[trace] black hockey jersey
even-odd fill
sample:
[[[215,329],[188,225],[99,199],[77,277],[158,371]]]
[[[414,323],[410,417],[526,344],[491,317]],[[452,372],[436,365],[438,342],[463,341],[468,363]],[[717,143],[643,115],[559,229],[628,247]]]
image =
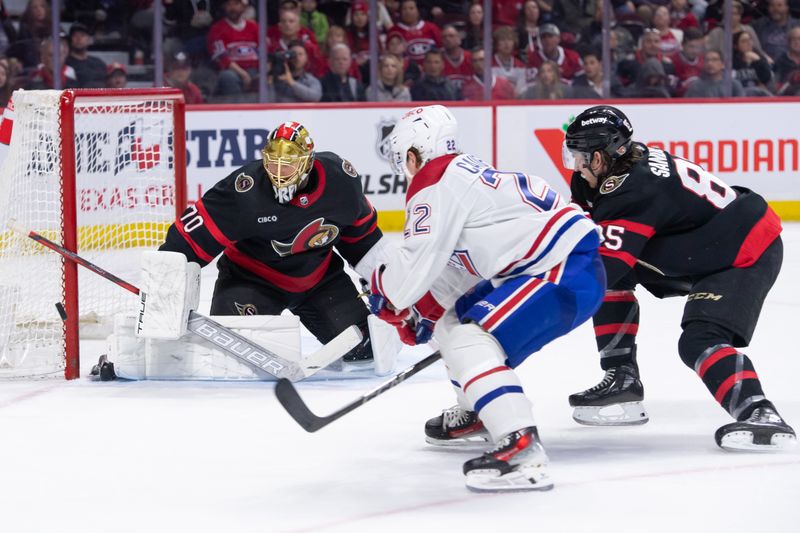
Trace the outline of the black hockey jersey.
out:
[[[288,292],[304,292],[315,286],[324,276],[334,259],[333,247],[354,266],[383,235],[377,225],[377,213],[363,194],[359,176],[350,163],[331,152],[316,153],[306,187],[288,203],[282,205],[276,200],[272,185],[260,160],[254,161],[236,170],[208,191],[169,228],[166,239],[160,250],[183,252],[188,259],[204,266],[222,252],[225,260]]]
[[[571,179],[572,199],[590,212],[593,220],[602,227],[605,238],[600,250],[607,271],[608,285],[610,290],[637,264],[670,278],[701,276],[732,267],[746,267],[752,265],[781,232],[780,220],[761,196],[745,188],[729,186],[695,163],[679,158],[657,148],[648,148],[645,157],[635,163],[628,173],[604,178],[596,189],[592,190],[578,172]]]

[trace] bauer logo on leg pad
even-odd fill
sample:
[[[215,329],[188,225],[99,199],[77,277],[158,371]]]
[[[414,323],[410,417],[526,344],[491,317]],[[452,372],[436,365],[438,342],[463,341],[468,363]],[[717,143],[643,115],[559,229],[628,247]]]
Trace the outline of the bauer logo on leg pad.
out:
[[[235,352],[238,356],[248,361],[270,373],[277,373],[284,369],[284,365],[275,359],[264,353],[254,349],[234,337],[207,323],[203,323],[191,330],[221,348]]]

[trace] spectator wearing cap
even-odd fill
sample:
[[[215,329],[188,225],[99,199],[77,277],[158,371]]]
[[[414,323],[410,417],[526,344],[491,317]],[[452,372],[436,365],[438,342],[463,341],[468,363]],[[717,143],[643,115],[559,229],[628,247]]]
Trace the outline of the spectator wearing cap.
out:
[[[788,50],[777,59],[775,65],[775,72],[779,92],[788,84],[791,77],[800,74],[800,27],[790,29],[787,36],[788,40]]]
[[[714,50],[705,51],[703,72],[700,77],[693,81],[689,86],[685,95],[688,98],[721,98],[725,96],[724,77],[724,62],[721,52]],[[744,95],[744,90],[741,84],[738,80],[732,79],[732,96],[739,97]]]
[[[397,34],[401,36],[407,44],[406,54],[410,59],[418,64],[422,64],[426,53],[433,48],[442,48],[441,30],[436,24],[421,19],[416,0],[400,0],[400,21],[389,30],[387,37]]]
[[[124,64],[118,62],[114,62],[107,65],[106,88],[117,89],[126,87],[127,83],[127,70]]]
[[[179,52],[168,59],[165,63],[166,70],[164,79],[166,86],[179,89],[183,92],[185,104],[204,104],[205,100],[198,86],[190,80],[192,69],[191,63],[187,55],[183,52]]]
[[[471,51],[471,59],[473,70],[473,76],[462,85],[462,92],[464,100],[480,101],[484,100],[484,95],[485,87],[483,75],[484,75],[484,67],[485,53],[482,48],[476,48]],[[515,88],[509,81],[501,77],[496,76],[492,74],[491,100],[506,100],[515,98]]]
[[[39,52],[43,61],[31,75],[24,88],[30,90],[55,89],[52,55],[52,38],[46,38],[41,43],[39,47]],[[78,88],[77,78],[74,69],[65,63],[68,52],[68,45],[65,37],[61,37],[60,40],[61,71],[60,76],[62,89],[71,88]]]
[[[245,0],[225,0],[223,7],[226,16],[211,26],[207,38],[208,49],[212,60],[219,71],[216,93],[223,96],[237,95],[254,88],[252,81],[257,74],[258,64],[258,26],[256,22],[248,20],[243,17],[248,4]]]
[[[515,55],[518,47],[518,37],[514,30],[511,26],[500,26],[493,33],[493,42],[494,54],[492,64],[492,71],[494,75],[505,78],[515,87],[517,94],[521,94],[526,89],[526,68],[524,63]]]
[[[273,65],[272,74],[276,102],[319,102],[322,96],[322,89],[321,82],[313,75],[306,71],[309,62],[308,55],[302,41],[297,40],[289,43],[289,50],[290,58],[283,62],[283,73],[279,72],[280,66]]]
[[[459,90],[455,84],[443,75],[444,69],[444,60],[442,52],[437,49],[432,49],[426,53],[422,68],[423,74],[421,78],[412,85],[410,89],[412,100],[417,101],[446,101],[461,100],[461,95]]]
[[[321,80],[323,93],[321,101],[330,102],[343,102],[366,101],[366,96],[364,86],[360,81],[349,74],[352,63],[352,56],[348,45],[340,43],[333,46],[329,55],[329,66],[330,70]]]
[[[461,88],[462,84],[472,76],[471,54],[461,46],[462,40],[460,34],[453,24],[448,24],[443,27],[442,33],[444,68],[443,75],[455,84],[457,88]]]
[[[788,48],[788,44],[787,35],[789,30],[800,25],[800,21],[790,16],[788,0],[769,0],[768,5],[768,17],[757,20],[753,23],[753,27],[757,34],[764,52],[773,60],[781,56]]]
[[[105,86],[106,82],[106,63],[99,58],[88,53],[88,49],[92,42],[92,37],[88,29],[85,25],[76,22],[71,25],[69,32],[69,54],[66,60],[66,64],[72,67],[76,73],[79,87],[84,88],[96,88]]]
[[[583,67],[580,56],[573,50],[560,46],[561,32],[555,24],[547,23],[539,27],[539,34],[540,48],[528,57],[526,82],[530,84],[534,82],[539,68],[544,61],[553,61],[558,65],[561,78],[567,83],[583,71]]]

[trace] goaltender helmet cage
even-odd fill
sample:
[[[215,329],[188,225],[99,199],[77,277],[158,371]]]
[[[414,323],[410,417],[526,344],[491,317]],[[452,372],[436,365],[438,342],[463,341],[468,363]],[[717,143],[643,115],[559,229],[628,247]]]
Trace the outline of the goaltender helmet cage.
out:
[[[579,114],[569,126],[566,132],[565,144],[567,149],[585,154],[590,158],[594,152],[601,151],[608,155],[612,161],[628,153],[630,148],[633,129],[630,122],[622,111],[612,106],[603,105],[591,107]]]
[[[284,203],[291,200],[310,172],[314,161],[314,142],[306,128],[300,123],[291,121],[280,124],[270,132],[267,142],[262,151],[263,165],[272,184],[278,201]]]

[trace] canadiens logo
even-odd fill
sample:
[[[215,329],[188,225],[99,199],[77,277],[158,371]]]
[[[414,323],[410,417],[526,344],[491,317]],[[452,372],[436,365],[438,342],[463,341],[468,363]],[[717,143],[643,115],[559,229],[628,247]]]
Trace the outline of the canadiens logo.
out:
[[[339,230],[336,226],[324,223],[324,218],[318,218],[304,227],[294,238],[291,243],[285,243],[273,240],[271,242],[273,248],[281,257],[301,253],[316,248],[323,247],[333,242],[338,236]]]
[[[240,316],[253,316],[258,314],[257,307],[253,304],[241,304],[237,302],[234,302],[235,307]]]
[[[378,139],[376,145],[377,152],[381,158],[389,161],[391,148],[389,144],[389,137],[397,121],[396,119],[382,119],[377,126],[378,132]]]
[[[620,187],[626,178],[630,174],[626,174],[619,176],[611,176],[605,179],[599,188],[600,194],[607,194],[615,190]]]
[[[344,159],[342,161],[342,168],[345,173],[350,176],[354,178],[358,177],[358,173],[353,166],[348,160]]]
[[[253,187],[254,183],[254,179],[250,176],[244,173],[240,173],[235,180],[235,190],[240,193],[243,193],[248,191]]]

